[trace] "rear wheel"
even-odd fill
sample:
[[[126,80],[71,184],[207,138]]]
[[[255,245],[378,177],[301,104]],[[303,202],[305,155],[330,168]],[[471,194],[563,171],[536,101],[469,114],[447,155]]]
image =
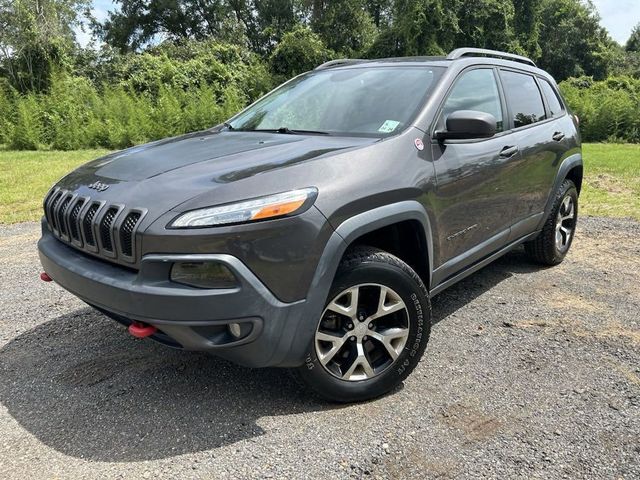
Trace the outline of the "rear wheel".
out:
[[[578,194],[574,183],[567,179],[561,185],[556,194],[553,207],[540,235],[532,241],[525,243],[525,251],[531,258],[539,263],[552,266],[557,265],[564,260],[571,246],[575,233],[578,216]]]
[[[380,396],[397,386],[416,366],[427,344],[430,331],[430,303],[425,286],[415,271],[395,256],[379,250],[368,248],[358,248],[347,254],[341,264],[331,289],[329,299],[318,323],[314,337],[308,348],[305,365],[297,370],[299,377],[309,386],[322,396],[331,400],[342,402],[360,401]]]

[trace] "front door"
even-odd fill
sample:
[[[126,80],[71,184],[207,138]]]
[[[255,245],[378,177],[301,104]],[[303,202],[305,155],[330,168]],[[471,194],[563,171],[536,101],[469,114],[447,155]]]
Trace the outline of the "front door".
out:
[[[432,141],[432,148],[437,182],[433,202],[437,228],[436,238],[438,255],[434,260],[434,283],[438,283],[506,244],[511,224],[508,187],[516,172],[520,155],[517,145],[512,143],[513,139],[505,130],[506,109],[497,81],[497,71],[489,66],[464,71],[457,79],[443,104],[436,129],[444,128],[447,116],[455,111],[464,110],[481,111],[492,115],[497,119],[498,132],[493,138],[485,139]]]

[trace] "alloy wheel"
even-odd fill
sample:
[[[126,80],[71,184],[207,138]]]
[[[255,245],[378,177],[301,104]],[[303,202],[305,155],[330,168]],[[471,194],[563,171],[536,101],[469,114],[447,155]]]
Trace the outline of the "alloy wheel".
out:
[[[318,359],[322,366],[335,377],[348,381],[368,380],[387,370],[397,359],[406,345],[409,334],[409,315],[405,303],[395,291],[388,287],[377,284],[360,284],[344,290],[330,301],[323,313],[315,337],[315,348]]]
[[[576,210],[573,197],[569,195],[566,195],[561,204],[556,218],[555,235],[556,246],[558,250],[563,253],[569,249],[570,241],[574,233],[576,222]]]

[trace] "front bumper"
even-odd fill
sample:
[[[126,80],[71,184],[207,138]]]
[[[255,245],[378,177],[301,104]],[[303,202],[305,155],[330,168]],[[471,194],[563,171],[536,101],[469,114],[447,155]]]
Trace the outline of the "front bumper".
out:
[[[211,352],[245,366],[256,367],[279,366],[298,366],[302,364],[304,353],[311,338],[308,322],[303,322],[307,305],[305,299],[292,303],[281,302],[267,288],[238,258],[225,254],[156,254],[143,256],[139,271],[124,268],[86,255],[60,242],[45,228],[38,244],[39,255],[44,270],[61,286],[86,302],[118,319],[139,320],[154,326],[184,349]],[[169,281],[169,270],[175,261],[216,261],[222,263],[233,272],[239,281],[239,287],[225,289],[197,289]],[[224,333],[229,323],[239,323],[248,334],[237,340]]]

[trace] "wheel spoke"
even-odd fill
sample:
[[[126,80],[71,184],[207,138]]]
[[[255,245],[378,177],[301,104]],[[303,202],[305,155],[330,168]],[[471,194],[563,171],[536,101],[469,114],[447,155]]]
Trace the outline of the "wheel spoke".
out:
[[[359,291],[359,287],[354,287],[344,292],[341,295],[328,304],[327,309],[342,315],[344,315],[354,319],[356,318],[358,303]],[[338,302],[346,296],[350,297],[349,298],[349,304],[346,306]]]
[[[382,286],[380,289],[380,294],[376,312],[367,319],[368,322],[404,309],[406,304],[398,297],[390,292],[386,287]]]
[[[344,290],[328,303],[316,330],[314,340],[316,356],[320,365],[333,376],[346,381],[365,381],[378,375],[392,366],[402,353],[409,336],[410,317],[405,303],[397,292],[390,287],[373,283],[357,285]],[[384,320],[374,321],[383,317]]]
[[[316,334],[316,342],[329,342],[333,345],[331,347],[328,351],[324,351],[320,348],[319,344],[317,350],[318,358],[323,365],[325,365],[330,361],[331,361],[336,354],[342,347],[349,336],[348,333],[341,337],[333,335],[318,331]]]
[[[369,330],[368,336],[378,341],[384,346],[391,357],[394,361],[399,356],[406,343],[410,331],[406,328],[391,328],[380,332]]]
[[[370,378],[375,375],[374,371],[365,354],[363,346],[359,341],[357,347],[357,356],[350,367],[343,375],[343,379],[348,380],[358,380]],[[356,373],[357,370],[361,370],[361,372]]]

